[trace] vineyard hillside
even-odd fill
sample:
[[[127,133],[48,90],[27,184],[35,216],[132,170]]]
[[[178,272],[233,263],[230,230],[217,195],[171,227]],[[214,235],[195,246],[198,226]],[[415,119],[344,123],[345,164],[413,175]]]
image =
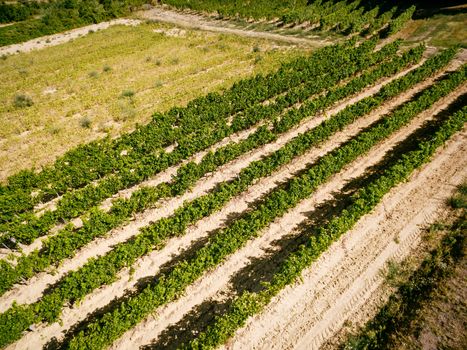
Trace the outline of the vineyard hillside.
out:
[[[343,0],[231,1],[209,0],[49,0],[0,2],[0,241],[0,349],[125,349],[463,349],[466,339],[465,284],[467,172],[467,5],[462,2]]]

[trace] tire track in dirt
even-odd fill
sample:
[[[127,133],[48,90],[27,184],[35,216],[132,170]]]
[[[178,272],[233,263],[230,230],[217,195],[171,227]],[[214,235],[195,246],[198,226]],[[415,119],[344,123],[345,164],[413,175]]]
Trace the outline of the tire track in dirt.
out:
[[[353,269],[359,269],[360,274],[342,291],[332,307],[322,313],[319,323],[302,336],[300,341],[296,343],[297,337],[294,341],[296,349],[307,348],[317,349],[328,339],[340,329],[345,321],[353,311],[364,305],[377,288],[381,287],[384,281],[380,273],[389,260],[402,261],[420,242],[423,224],[433,222],[436,216],[445,206],[445,202],[455,191],[455,185],[461,184],[465,177],[466,173],[457,168],[458,172],[453,174],[447,169],[445,175],[452,175],[448,184],[445,179],[436,180],[436,191],[429,198],[426,193],[418,197],[414,195],[407,205],[414,205],[414,198],[418,199],[419,203],[424,203],[422,207],[411,220],[405,222],[404,226],[400,225],[402,220],[398,217],[391,227],[383,222],[386,232],[392,232],[393,236],[384,249],[361,266],[353,261]],[[361,246],[356,251],[362,258],[367,250],[373,251],[370,246],[363,250]],[[458,159],[464,170],[467,166],[464,158]],[[349,271],[343,270],[337,278],[338,280]],[[460,136],[465,145],[467,133]],[[465,147],[460,153],[466,154]],[[397,244],[395,240],[394,235],[397,235]],[[370,237],[370,243],[375,243]],[[303,332],[298,332],[295,336]]]
[[[246,326],[236,334],[228,348],[234,349],[247,347],[256,348],[317,348],[336,331],[340,328],[352,310],[359,307],[382,281],[379,272],[389,258],[400,258],[408,254],[419,238],[419,225],[431,221],[436,212],[455,189],[455,185],[461,183],[466,174],[466,131],[448,141],[448,146],[437,153],[435,159],[412,177],[411,181],[395,188],[373,213],[363,218],[357,226],[346,234],[337,242],[309,269],[303,275],[303,283],[287,288],[275,298],[264,313],[248,321]],[[400,244],[395,243],[395,238],[399,230]]]
[[[109,300],[122,295],[136,284],[136,280],[156,274],[160,265],[170,260],[170,258],[184,247],[190,247],[192,242],[206,236],[208,231],[218,229],[229,216],[247,209],[248,203],[258,198],[276,185],[277,181],[282,181],[296,171],[304,167],[310,160],[319,156],[336,147],[363,128],[376,120],[389,109],[408,99],[416,93],[431,84],[436,76],[421,83],[412,89],[380,107],[368,116],[358,120],[349,128],[337,134],[327,143],[321,147],[313,150],[298,159],[292,164],[283,168],[277,175],[270,178],[265,178],[250,188],[247,194],[243,194],[229,203],[222,211],[202,220],[187,232],[183,237],[170,240],[168,246],[161,251],[156,251],[138,261],[136,270],[132,275],[132,280],[130,281],[129,269],[125,270],[119,275],[120,279],[112,285],[103,287],[93,293],[83,300],[79,306],[70,309],[65,307],[62,319],[63,326],[56,324],[42,328],[25,336],[18,344],[37,344],[53,337],[60,337],[60,332],[64,331],[83,318],[89,313],[98,308],[105,306]],[[347,105],[370,95],[379,90],[382,85],[396,78],[392,77],[391,79],[385,80],[370,88],[362,94],[353,97],[341,103],[333,109],[333,113],[341,110]],[[305,122],[294,130],[294,135],[309,129],[328,117],[322,116]],[[277,150],[278,145],[269,144],[264,147],[269,154],[272,147]],[[220,172],[213,175],[225,178],[224,170],[220,168]],[[281,145],[293,136],[291,135],[284,135]],[[32,298],[31,293],[22,298],[29,302]],[[248,162],[252,161],[252,155],[245,155]],[[259,150],[259,154],[264,154],[264,150]],[[36,294],[36,298],[40,297],[40,291]],[[37,292],[37,281],[34,286]]]
[[[146,20],[150,20],[173,24],[180,27],[199,30],[222,33],[255,38],[264,39],[290,43],[288,44],[311,46],[323,46],[329,43],[327,40],[317,39],[309,39],[274,33],[257,31],[226,27],[221,23],[216,21],[210,20],[205,17],[198,14],[190,13],[183,11],[175,11],[160,7],[157,7],[150,10],[140,12],[139,17]]]
[[[263,235],[256,239],[227,259],[225,263],[205,276],[187,289],[184,297],[160,309],[156,317],[151,317],[127,333],[111,347],[124,349],[136,345],[140,346],[154,340],[155,335],[163,331],[168,325],[177,323],[193,308],[210,299],[220,299],[220,304],[226,296],[232,294],[228,285],[230,277],[248,264],[250,260],[259,258],[276,249],[273,242],[291,233],[297,226],[307,218],[305,212],[332,197],[332,192],[338,191],[346,184],[349,179],[358,177],[364,173],[366,169],[375,164],[396,144],[403,140],[410,134],[419,128],[426,120],[430,120],[439,108],[457,97],[462,91],[458,91],[440,102],[433,108],[417,117],[411,124],[397,132],[374,149],[367,155],[360,159],[342,172],[333,177],[327,184],[319,188],[313,196],[302,202],[283,217],[270,226]]]

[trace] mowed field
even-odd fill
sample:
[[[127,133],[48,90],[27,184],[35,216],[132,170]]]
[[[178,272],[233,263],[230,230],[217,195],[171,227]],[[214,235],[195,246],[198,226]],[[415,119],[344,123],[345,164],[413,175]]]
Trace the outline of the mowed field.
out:
[[[134,129],[136,123],[147,124],[154,112],[164,111],[173,106],[181,106],[196,97],[224,89],[242,77],[276,68],[283,61],[292,59],[297,50],[287,44],[227,35],[178,29],[158,24],[141,24],[136,26],[116,26],[84,36],[68,43],[28,53],[22,53],[0,60],[0,115],[2,127],[0,131],[0,177],[2,181],[19,170],[31,167],[40,168],[76,145],[106,136],[114,137],[126,131]],[[15,97],[19,95],[25,95],[32,99],[33,105],[26,108],[15,107]]]
[[[12,55],[2,61],[1,118],[5,120],[1,135],[0,246],[0,349],[334,349],[344,346],[347,327],[357,330],[376,314],[398,288],[387,288],[386,270],[414,255],[420,261],[428,254],[423,231],[449,211],[449,200],[467,180],[467,50],[456,45],[414,40],[414,22],[410,21],[397,37],[412,32],[409,40],[363,36],[320,45],[266,39],[267,35],[237,35],[149,22],[133,26],[115,26],[50,48]],[[156,8],[150,15],[186,20],[201,15]],[[31,106],[18,106],[17,95],[25,95],[33,101]],[[353,344],[352,349],[380,348],[375,336],[371,346]]]

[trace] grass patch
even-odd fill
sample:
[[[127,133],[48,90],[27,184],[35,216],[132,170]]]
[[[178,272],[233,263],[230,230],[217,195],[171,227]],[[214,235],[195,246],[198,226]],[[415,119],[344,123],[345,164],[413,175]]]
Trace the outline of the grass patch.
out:
[[[458,209],[467,209],[467,183],[465,183],[459,187],[458,193],[449,200],[449,203],[453,208]]]
[[[464,48],[467,48],[467,13],[460,13],[455,15],[450,15],[438,14],[426,19],[419,19],[414,21],[409,25],[412,32],[407,39],[411,42],[415,42],[424,41],[433,46],[442,47],[450,47],[458,45]]]

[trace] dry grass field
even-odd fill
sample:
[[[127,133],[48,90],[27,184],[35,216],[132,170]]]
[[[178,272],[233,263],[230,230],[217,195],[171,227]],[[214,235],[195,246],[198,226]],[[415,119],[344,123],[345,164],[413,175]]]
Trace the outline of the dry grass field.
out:
[[[109,135],[113,137],[133,129],[136,123],[146,124],[154,112],[164,111],[173,106],[183,105],[194,98],[212,91],[220,91],[239,79],[256,73],[267,72],[278,67],[281,62],[292,59],[299,51],[284,43],[277,43],[259,39],[189,30],[179,31],[170,25],[152,24],[143,24],[136,26],[116,26],[81,37],[71,42],[41,50],[9,56],[0,62],[0,123],[0,178],[3,182],[8,176],[22,169],[50,164],[55,158],[76,145]],[[30,107],[15,107],[15,97],[21,95],[29,97],[33,103]]]

